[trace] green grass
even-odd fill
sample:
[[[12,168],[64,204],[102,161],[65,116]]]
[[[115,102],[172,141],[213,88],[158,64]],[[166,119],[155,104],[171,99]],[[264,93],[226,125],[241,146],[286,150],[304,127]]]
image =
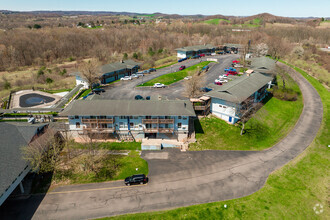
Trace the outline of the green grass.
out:
[[[226,19],[222,19],[216,18],[217,19],[213,19],[205,20],[204,23],[211,24],[216,24],[217,25],[222,21],[229,23],[230,23],[230,21]]]
[[[329,133],[330,121],[329,113],[330,107],[330,93],[315,79],[309,76],[299,68],[295,69],[299,72],[313,85],[320,95],[323,103],[324,115],[321,128],[312,144],[299,156],[280,169],[271,174],[263,188],[254,194],[242,198],[181,208],[166,211],[132,214],[114,217],[114,219],[214,219],[329,219],[329,202],[328,198],[329,194],[329,171],[328,166],[330,158],[329,155],[329,150],[327,146],[330,142],[330,137]],[[323,204],[324,213],[318,215],[314,213],[313,208],[316,204]],[[226,210],[224,207],[225,203],[227,206]]]
[[[99,146],[99,149],[114,150],[141,150],[141,142],[103,142],[105,143],[101,143],[97,146]],[[76,143],[73,147],[77,149],[86,149],[86,147],[84,144]]]
[[[118,155],[107,155],[101,162],[102,169],[101,167],[97,172],[88,172],[90,173],[83,172],[79,172],[71,170],[65,170],[59,169],[54,173],[53,177],[53,181],[57,183],[62,182],[72,184],[79,184],[108,181],[119,180],[123,179],[128,176],[141,173],[148,175],[148,166],[147,162],[140,157],[139,152],[134,150],[129,152],[128,156]],[[138,170],[135,169],[138,168]]]
[[[202,68],[210,63],[210,61],[205,61],[187,68],[181,71],[175,72],[160,76],[145,83],[138,86],[152,86],[156,83],[162,83],[166,85],[170,85],[171,84],[179,81],[183,79],[187,76],[192,74],[197,68],[202,69]]]
[[[290,89],[298,94],[297,101],[285,101],[274,98],[269,99],[265,104],[256,114],[256,115],[245,124],[245,129],[246,133],[244,135],[240,135],[241,125],[229,125],[226,122],[215,117],[205,118],[195,121],[196,135],[197,143],[190,144],[190,150],[205,150],[209,149],[220,150],[260,150],[268,148],[272,146],[282,138],[293,128],[301,113],[303,106],[302,98],[299,87],[295,81],[291,77],[287,76],[289,80],[286,80],[286,88]],[[282,81],[279,79],[279,86],[281,86]]]
[[[84,97],[89,94],[92,90],[90,89],[86,89],[85,91],[81,93],[81,94],[77,99]]]
[[[51,94],[65,92],[69,92],[73,89],[59,89],[57,90],[41,90],[43,91]]]

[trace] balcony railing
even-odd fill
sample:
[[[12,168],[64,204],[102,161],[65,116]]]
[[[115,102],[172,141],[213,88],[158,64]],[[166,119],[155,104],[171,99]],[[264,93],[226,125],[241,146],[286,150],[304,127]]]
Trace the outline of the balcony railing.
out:
[[[172,124],[174,123],[174,119],[142,119],[142,123],[145,124]]]
[[[172,128],[145,128],[144,131],[146,133],[173,133],[174,131],[174,129]]]
[[[85,132],[92,133],[112,133],[114,132],[114,128],[83,128],[84,133]]]
[[[99,124],[100,123],[109,124],[113,124],[114,120],[112,119],[84,119],[83,117],[82,122],[84,124],[88,124],[95,123]]]
[[[193,106],[194,108],[194,110],[205,110],[209,108],[209,106]]]

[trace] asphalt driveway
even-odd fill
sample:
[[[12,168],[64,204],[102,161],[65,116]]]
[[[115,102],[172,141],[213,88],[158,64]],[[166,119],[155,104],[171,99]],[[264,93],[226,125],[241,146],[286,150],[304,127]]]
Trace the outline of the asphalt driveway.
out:
[[[159,95],[165,98],[172,99],[187,99],[183,94],[184,90],[184,79],[165,88],[136,87],[143,83],[163,75],[177,71],[181,65],[186,65],[186,68],[204,61],[208,58],[203,58],[199,59],[190,59],[180,63],[159,70],[150,74],[146,74],[145,76],[140,78],[127,81],[120,81],[110,85],[105,88],[106,92],[100,94],[101,97],[107,99],[134,99],[135,95],[140,95],[144,97],[149,96],[157,96]],[[206,85],[213,82],[219,75],[224,73],[223,70],[231,66],[232,61],[239,58],[239,55],[233,54],[227,55],[213,56],[209,58],[217,58],[219,62],[212,66],[205,76]]]

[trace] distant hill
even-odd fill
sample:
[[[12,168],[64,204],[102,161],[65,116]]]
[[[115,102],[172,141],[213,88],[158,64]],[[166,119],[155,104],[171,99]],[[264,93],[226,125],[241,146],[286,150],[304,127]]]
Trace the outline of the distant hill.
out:
[[[256,20],[254,21],[259,20],[265,23],[294,23],[297,21],[293,18],[277,16],[267,13],[261,13],[263,14],[259,14],[251,16],[240,18],[243,22],[246,22]]]

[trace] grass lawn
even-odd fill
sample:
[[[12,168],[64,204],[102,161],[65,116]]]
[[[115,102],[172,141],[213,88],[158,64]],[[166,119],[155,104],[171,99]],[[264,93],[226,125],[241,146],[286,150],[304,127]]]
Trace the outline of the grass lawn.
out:
[[[43,91],[51,94],[64,92],[68,92],[72,90],[73,89],[60,89],[56,90],[43,90]]]
[[[260,110],[256,114],[256,115],[245,124],[245,134],[241,136],[240,133],[241,129],[241,125],[229,125],[226,122],[215,117],[205,118],[195,121],[196,136],[197,142],[190,145],[190,150],[205,150],[209,149],[220,150],[260,150],[268,148],[272,146],[287,134],[295,125],[302,111],[303,105],[300,89],[293,79],[287,75],[286,88],[289,88],[298,93],[297,101],[286,101],[278,99],[274,97],[270,98]],[[278,80],[279,89],[282,85],[282,80]]]
[[[187,68],[181,71],[175,72],[160,76],[156,78],[144,83],[138,86],[152,86],[156,83],[162,83],[166,85],[169,85],[173,83],[177,82],[181,80],[185,77],[189,75],[192,75],[197,68],[202,69],[202,68],[212,62],[209,61],[205,61]]]
[[[91,91],[91,89],[84,89],[86,90],[82,93],[81,94],[77,99],[83,98],[84,97],[90,93]]]
[[[280,169],[272,173],[269,177],[264,187],[256,193],[242,198],[193,206],[164,211],[125,215],[114,217],[114,219],[329,219],[329,172],[328,165],[330,159],[328,145],[330,142],[329,130],[330,124],[329,109],[330,111],[330,93],[315,79],[309,76],[300,69],[296,69],[314,86],[320,95],[323,103],[324,115],[321,128],[312,144],[299,156]],[[324,212],[318,215],[313,211],[313,207],[317,204],[322,204]],[[226,203],[227,208],[223,208]]]
[[[70,184],[78,184],[98,182],[110,181],[123,179],[128,176],[141,173],[148,174],[148,165],[146,161],[141,158],[138,151],[133,150],[129,152],[128,156],[120,155],[107,155],[100,160],[96,160],[91,164],[87,162],[90,158],[88,153],[81,155],[73,160],[72,161],[72,169],[67,169],[57,168],[57,169],[52,178],[52,183],[57,185]],[[85,168],[87,166],[94,166],[93,171],[86,171]]]
[[[224,21],[228,23],[230,23],[230,21],[226,19],[222,19],[216,18],[217,19],[213,19],[205,20],[204,23],[211,24],[215,24],[217,25],[221,22],[219,21]]]
[[[108,150],[141,150],[141,142],[106,142],[102,143],[99,143],[98,148]],[[76,143],[75,142],[74,148],[82,149],[86,149],[86,147],[84,144]]]

